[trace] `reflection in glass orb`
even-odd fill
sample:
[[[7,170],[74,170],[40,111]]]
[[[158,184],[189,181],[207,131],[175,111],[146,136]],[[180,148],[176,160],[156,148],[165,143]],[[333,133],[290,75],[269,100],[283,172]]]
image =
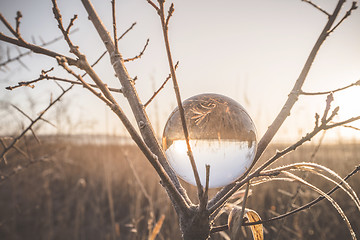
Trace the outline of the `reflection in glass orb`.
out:
[[[210,165],[209,188],[221,187],[233,182],[245,173],[252,163],[256,152],[257,144],[256,130],[253,122],[248,114],[240,104],[230,98],[216,94],[200,94],[192,97],[184,101],[183,104],[187,126],[190,138],[190,144],[198,171],[202,185],[205,186],[206,176],[206,169],[205,165]],[[182,126],[179,109],[177,107],[171,114],[166,124],[163,135],[163,147],[168,158],[170,164],[179,177],[192,185],[196,185],[195,179],[187,152],[187,148]]]

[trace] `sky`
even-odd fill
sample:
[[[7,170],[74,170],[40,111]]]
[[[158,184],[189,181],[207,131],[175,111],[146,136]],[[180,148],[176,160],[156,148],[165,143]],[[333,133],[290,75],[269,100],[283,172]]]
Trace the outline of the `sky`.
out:
[[[263,135],[284,104],[315,42],[327,20],[327,16],[305,2],[298,0],[269,0],[247,1],[241,0],[213,1],[174,0],[175,11],[169,26],[170,41],[174,62],[179,61],[177,76],[183,100],[200,93],[218,93],[232,98],[245,107],[255,123],[259,137]],[[159,18],[154,9],[144,0],[117,0],[118,36],[136,21],[134,29],[119,42],[119,48],[124,58],[136,56],[140,51],[149,37],[149,46],[141,59],[125,64],[132,78],[137,76],[136,87],[142,102],[146,102],[165,79],[169,71]],[[39,82],[34,89],[26,88],[9,91],[4,88],[18,82],[37,78],[41,71],[56,67],[51,75],[71,78],[53,59],[33,54],[22,59],[28,69],[24,68],[17,62],[8,65],[6,69],[0,72],[0,135],[19,132],[26,120],[8,104],[15,104],[34,118],[48,104],[51,97],[55,98],[61,91],[54,82]],[[360,13],[359,8],[327,39],[317,56],[303,88],[307,92],[327,91],[348,85],[360,79]],[[43,124],[38,131],[45,133],[107,133],[117,135],[124,135],[125,129],[115,115],[99,100],[82,87],[76,86],[46,117],[57,125],[57,129]],[[30,42],[49,41],[61,35],[52,13],[50,0],[0,0],[0,11],[13,25],[17,10],[21,11],[23,16],[20,28],[23,38]],[[80,51],[86,54],[89,62],[93,62],[105,49],[80,1],[57,0],[65,23],[75,14],[79,14],[74,27],[79,30],[70,36],[74,43],[80,46]],[[326,95],[318,96],[301,96],[274,140],[293,141],[313,129],[315,113],[322,113],[325,105]],[[150,118],[154,123],[155,131],[160,135],[168,117],[177,104],[170,81],[156,99],[147,109]],[[340,105],[340,111],[335,120],[340,121],[360,114],[360,87],[355,87],[334,95],[334,106]],[[109,86],[120,88],[120,84],[114,75],[107,55],[94,69]],[[344,128],[340,128],[326,133],[326,139],[336,141],[342,139],[360,141],[360,131]],[[93,0],[94,7],[111,33],[111,1]],[[1,63],[6,59],[6,52],[9,47],[11,56],[17,56],[18,49],[0,42]],[[48,47],[71,57],[65,41],[59,41]],[[337,2],[333,0],[313,1],[328,12],[332,12]],[[125,98],[115,93],[120,105],[128,114],[133,119]],[[344,15],[351,5],[351,1],[347,1],[339,16]],[[0,32],[10,33],[0,24]],[[351,125],[360,128],[360,122]],[[171,1],[166,1],[166,7],[170,5]]]

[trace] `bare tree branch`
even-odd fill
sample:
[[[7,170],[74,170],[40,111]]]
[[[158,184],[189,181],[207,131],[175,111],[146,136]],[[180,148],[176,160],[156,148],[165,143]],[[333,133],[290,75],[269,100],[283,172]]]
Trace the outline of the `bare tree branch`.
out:
[[[76,65],[77,60],[74,59],[55,52],[36,45],[28,43],[23,40],[21,40],[9,37],[0,32],[0,40],[11,44],[15,45],[31,50],[32,52],[44,55],[46,55],[53,58],[60,57],[65,57],[67,61],[70,65]]]
[[[122,39],[129,31],[133,29],[133,28],[136,24],[136,22],[132,24],[118,39],[118,41]],[[105,50],[98,58],[91,66],[92,67],[93,67],[106,55],[107,51]]]
[[[67,35],[69,35],[71,27],[73,26],[74,22],[77,18],[77,15],[74,15],[72,19],[71,19],[69,24],[65,32],[66,32]]]
[[[9,22],[5,19],[1,13],[0,14],[0,21],[3,22],[3,23],[10,32],[17,38],[18,38],[18,34],[17,33],[12,27]]]
[[[168,27],[170,19],[171,18],[174,11],[174,5],[172,2],[169,8],[168,13],[165,23],[166,30],[167,28],[168,30]]]
[[[159,13],[160,10],[159,7],[157,7],[155,3],[150,0],[147,0],[148,3]]]
[[[205,165],[206,173],[205,177],[206,175],[205,187],[203,195],[199,200],[199,210],[201,211],[205,211],[207,206],[208,198],[209,183],[210,173],[210,165],[207,164]]]
[[[360,131],[360,128],[355,127],[350,125],[343,125],[343,127],[350,128],[355,130]]]
[[[182,101],[181,99],[180,92],[177,80],[174,66],[171,54],[170,45],[168,37],[168,29],[166,23],[164,9],[164,1],[158,0],[160,6],[160,10],[158,11],[161,21],[164,40],[169,65],[173,83],[174,90],[180,115],[185,139],[187,147],[187,152],[191,165],[195,179],[196,185],[197,185],[198,195],[199,201],[203,195],[203,189],[195,162],[192,150],[190,144],[190,138],[186,122],[184,109],[182,105]],[[170,18],[170,16],[167,17]],[[170,9],[169,12],[170,14]]]
[[[260,172],[273,163],[278,159],[295,150],[304,143],[311,140],[315,135],[321,131],[326,130],[352,122],[360,119],[360,116],[351,118],[347,120],[341,122],[330,124],[329,123],[335,116],[340,108],[336,107],[332,112],[330,116],[326,116],[324,121],[319,126],[315,126],[312,132],[308,133],[298,141],[294,144],[281,151],[276,152],[276,154],[253,172],[247,176],[235,183],[233,188],[227,191],[225,195],[223,195],[221,199],[209,206],[209,211],[214,212],[218,208],[222,206],[231,196],[234,193],[242,186],[249,181],[255,177],[257,177]],[[328,114],[328,109],[330,106],[330,101],[327,101],[324,113]]]
[[[331,16],[331,14],[324,10],[319,6],[313,3],[312,1],[308,0],[301,0],[303,1],[310,4],[311,5],[318,10],[325,14],[329,17]]]
[[[7,60],[3,62],[0,63],[0,67],[3,67],[8,64],[14,61],[17,61],[22,58],[26,56],[31,54],[34,51],[30,51],[32,50],[22,53],[21,53],[15,57],[11,58],[10,56],[9,49],[8,47],[7,58]],[[58,37],[57,37],[50,41],[42,43],[42,44],[38,46],[43,47],[44,47],[51,44],[56,42],[62,39],[64,37],[62,36]],[[77,29],[72,29],[69,34],[71,34],[79,30]],[[34,42],[33,42],[34,44],[36,43]]]
[[[83,83],[81,82],[75,81],[68,79],[52,76],[50,76],[46,74],[41,74],[38,78],[30,81],[26,81],[18,82],[18,84],[13,86],[9,86],[5,88],[8,90],[12,90],[20,87],[24,87],[24,86],[33,88],[35,87],[33,84],[38,82],[42,80],[54,80],[55,82],[57,81],[64,82],[77,85],[83,85]],[[113,92],[122,93],[122,90],[117,88],[108,87],[109,91]],[[90,86],[94,88],[99,88],[97,85],[88,83],[86,83]],[[84,77],[84,73],[83,75],[80,77]]]
[[[150,98],[144,105],[145,109],[151,102],[158,94],[164,87],[168,81],[168,79],[169,81],[171,77],[171,73],[170,73],[161,86],[160,86],[158,90],[154,92],[154,93]],[[178,61],[175,66],[175,68],[174,66],[175,70],[177,69],[179,62],[180,61]]]
[[[92,5],[88,0],[81,0],[84,6],[89,15],[89,17],[98,32],[110,55],[111,62],[118,78],[123,86],[123,93],[127,98],[137,121],[141,133],[147,146],[148,146],[147,151],[151,151],[146,156],[157,171],[163,182],[163,184],[168,192],[171,199],[177,203],[177,211],[188,212],[188,204],[190,201],[185,193],[185,191],[181,186],[175,174],[168,164],[165,155],[160,146],[156,138],[153,130],[139,98],[123,63],[123,60],[119,52],[116,50],[108,33]],[[158,157],[155,159],[160,161],[160,165],[157,165],[157,161],[154,161],[154,154]],[[165,170],[160,173],[159,169]]]
[[[352,5],[349,10],[348,10],[344,16],[332,29],[328,31],[328,35],[329,35],[333,32],[334,32],[337,27],[340,26],[341,23],[347,18],[351,15],[352,11],[357,9],[357,3],[358,2],[354,1],[353,0]]]
[[[31,122],[25,130],[19,135],[15,138],[13,140],[7,147],[5,147],[3,151],[0,155],[0,159],[2,159],[7,153],[10,149],[14,147],[14,146],[28,131],[32,129],[33,125],[40,120],[47,111],[57,102],[74,86],[72,85],[64,91],[41,112],[37,118],[31,121]]]
[[[284,105],[279,113],[275,119],[266,132],[260,140],[258,146],[254,161],[252,165],[248,170],[239,180],[241,182],[246,176],[248,172],[252,169],[255,164],[267,147],[279,129],[290,114],[293,107],[297,101],[301,91],[303,85],[309,72],[313,62],[321,46],[328,36],[328,32],[333,25],[339,13],[342,6],[345,2],[345,0],[339,0],[332,14],[329,18],[318,38],[305,63],[303,68],[290,93]],[[229,192],[234,192],[233,189],[237,184],[233,183],[226,186],[216,194],[216,196],[210,201],[209,205],[214,211],[213,205],[221,206],[216,203],[226,195],[229,197]]]
[[[135,60],[141,58],[145,51],[148,45],[149,41],[149,40],[148,38],[142,50],[137,56],[130,58],[124,59],[124,62],[134,61]]]
[[[355,86],[360,86],[360,80],[357,81],[348,85],[347,86],[336,89],[330,91],[316,92],[308,92],[300,91],[300,94],[305,95],[322,95],[338,92],[349,88]]]
[[[116,16],[116,11],[115,0],[113,0],[111,1],[112,5],[112,13],[113,29],[114,45],[116,50],[118,51],[118,48],[117,33]]]
[[[77,15],[74,15],[74,16],[70,21],[69,25],[66,31],[63,25],[62,18],[62,16],[59,9],[57,5],[57,1],[56,0],[52,0],[53,6],[53,8],[52,8],[54,16],[58,23],[58,26],[62,33],[65,40],[68,44],[70,49],[70,52],[74,54],[79,58],[83,57],[82,56],[78,50],[79,47],[74,45],[71,40],[69,36],[69,32],[68,30],[70,29],[77,17]]]
[[[20,24],[20,20],[22,17],[22,15],[20,11],[17,11],[17,15],[15,19],[16,19],[16,37],[21,38],[20,32],[19,30]]]
[[[10,105],[22,114],[31,121],[32,121],[34,120],[30,118],[26,113],[16,106],[12,104]]]
[[[255,162],[257,161],[270,142],[273,137],[281,126],[282,124],[289,115],[292,108],[297,101],[299,93],[304,83],[308,73],[315,58],[322,44],[326,39],[328,35],[327,33],[335,21],[345,0],[339,0],[335,9],[325,26],[321,33],[312,50],[308,57],[306,62],[286,102],[278,115],[259,142],[257,153],[255,158]]]
[[[126,127],[132,138],[160,176],[166,188],[177,203],[180,210],[186,212],[188,208],[188,205],[184,198],[179,194],[178,190],[170,179],[168,173],[164,168],[169,167],[161,164],[158,159],[159,155],[155,155],[143,141],[113,97],[107,87],[98,76],[87,61],[85,55],[81,54],[78,47],[74,46],[66,33],[63,29],[60,12],[56,4],[56,0],[53,0],[53,9],[55,17],[58,21],[60,30],[61,30],[70,48],[70,51],[78,57],[77,66],[86,71],[96,84],[104,95],[104,97],[96,92],[82,80],[81,76],[76,74],[66,66],[66,58],[57,57],[58,62],[71,74],[84,84],[84,86],[101,99],[114,111]],[[90,2],[85,0],[82,1],[85,8],[89,14],[89,18],[93,21],[94,25],[98,31],[100,36],[105,38],[104,42],[106,47],[107,47],[114,65],[122,60],[120,55],[114,46],[108,33],[97,15]],[[123,87],[128,91],[131,90],[135,91],[131,82],[131,79],[128,75],[123,65],[119,65],[123,68],[114,67],[118,77],[123,85],[124,86],[128,86],[128,88]],[[137,104],[141,103],[135,92],[135,98],[133,103]],[[150,132],[155,140],[157,143],[154,133]],[[140,131],[143,128],[139,122]],[[113,55],[116,55],[114,60]],[[117,56],[121,59],[116,59]],[[143,116],[147,119],[146,115]],[[138,109],[141,106],[137,106]]]

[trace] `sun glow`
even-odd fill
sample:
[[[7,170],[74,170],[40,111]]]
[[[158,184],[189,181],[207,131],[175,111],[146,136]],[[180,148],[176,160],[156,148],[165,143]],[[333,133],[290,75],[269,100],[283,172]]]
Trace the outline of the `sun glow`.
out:
[[[346,120],[360,115],[360,96],[359,89],[355,87],[347,90],[334,96],[334,102],[333,106],[339,106],[340,108],[338,115],[335,120],[336,122]],[[360,139],[359,131],[349,128],[342,128],[341,133],[342,137],[349,139]],[[347,126],[352,126],[356,128],[360,129],[360,120],[347,124]]]

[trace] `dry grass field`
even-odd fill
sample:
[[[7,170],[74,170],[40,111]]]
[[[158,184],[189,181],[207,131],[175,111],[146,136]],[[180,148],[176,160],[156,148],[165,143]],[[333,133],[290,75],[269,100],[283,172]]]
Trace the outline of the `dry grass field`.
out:
[[[31,161],[15,151],[8,153],[8,165],[0,164],[0,239],[147,239],[155,224],[164,216],[163,224],[156,239],[180,239],[180,234],[175,213],[154,171],[137,148],[131,145],[122,146],[112,145],[72,145],[62,142],[37,144],[28,140],[27,145]],[[312,208],[282,220],[265,224],[265,239],[351,239],[344,222],[331,205],[324,200]],[[285,183],[273,182],[253,187],[247,206],[257,211],[263,219],[270,218],[314,199],[318,196],[309,189],[296,183]],[[349,144],[322,145],[312,160],[333,169],[343,177],[360,163],[360,145],[355,143]],[[347,215],[356,233],[360,238],[360,214],[347,195],[338,190],[333,196]],[[308,144],[282,159],[278,164],[293,162],[309,161],[316,146]],[[328,190],[333,186],[316,177],[301,175],[323,190]],[[356,192],[360,194],[360,174],[356,174],[348,181]],[[264,159],[274,153],[275,149],[282,146],[272,146],[265,154]],[[190,195],[195,196],[195,189],[184,183]],[[213,235],[210,239],[225,239],[218,233]],[[225,224],[225,218],[220,218],[218,224]]]

